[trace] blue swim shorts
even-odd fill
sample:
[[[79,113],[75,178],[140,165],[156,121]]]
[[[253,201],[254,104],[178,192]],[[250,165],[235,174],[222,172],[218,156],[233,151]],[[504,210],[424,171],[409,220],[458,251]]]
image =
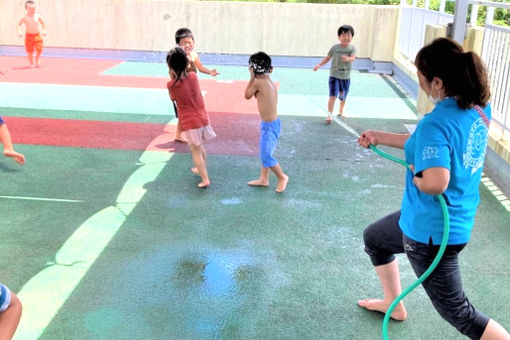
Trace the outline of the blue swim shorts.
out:
[[[1,283],[0,284],[0,312],[3,312],[9,307],[11,299],[11,293],[8,288]]]
[[[345,100],[349,91],[350,85],[350,79],[340,79],[333,77],[329,76],[329,96],[332,97],[338,97],[341,101]]]
[[[278,162],[273,156],[274,151],[278,142],[279,137],[281,132],[281,122],[279,117],[275,121],[269,122],[262,121],[260,127],[261,134],[260,135],[260,154],[259,154],[263,167],[266,168],[276,166]]]

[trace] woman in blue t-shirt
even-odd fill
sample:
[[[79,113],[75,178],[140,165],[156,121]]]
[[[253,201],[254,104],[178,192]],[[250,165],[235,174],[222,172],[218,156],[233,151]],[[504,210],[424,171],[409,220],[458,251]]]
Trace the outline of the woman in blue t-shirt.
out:
[[[364,232],[365,250],[370,257],[381,283],[384,295],[383,299],[367,299],[357,302],[360,306],[374,311],[385,312],[396,297],[401,293],[400,276],[397,261],[394,254],[405,252],[417,276],[422,276],[437,254],[443,233],[443,219],[439,201],[435,196],[442,194],[447,204],[450,217],[450,233],[447,248],[440,263],[423,285],[434,306],[441,316],[464,334],[473,339],[510,339],[509,333],[498,323],[476,310],[467,298],[462,287],[458,256],[469,240],[479,199],[478,189],[486,150],[491,109],[488,102],[490,95],[487,71],[480,57],[472,52],[464,53],[462,47],[451,39],[439,38],[421,49],[416,56],[415,64],[418,70],[419,85],[435,105],[433,111],[423,117],[413,134],[398,134],[369,130],[362,133],[357,142],[364,147],[379,144],[404,149],[406,161],[414,171],[407,171],[405,191],[400,210],[389,215],[368,226]],[[395,320],[407,319],[407,311],[401,301],[390,316]]]

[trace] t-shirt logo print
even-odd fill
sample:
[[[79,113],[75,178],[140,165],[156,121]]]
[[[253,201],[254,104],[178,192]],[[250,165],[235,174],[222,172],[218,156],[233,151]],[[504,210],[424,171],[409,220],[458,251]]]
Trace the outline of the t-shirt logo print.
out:
[[[439,158],[438,147],[428,146],[423,149],[423,160]]]
[[[475,172],[483,166],[484,159],[488,138],[488,131],[487,126],[484,122],[482,118],[478,118],[471,126],[466,147],[465,152],[463,155],[463,164],[466,169],[470,167],[472,168],[471,174]]]

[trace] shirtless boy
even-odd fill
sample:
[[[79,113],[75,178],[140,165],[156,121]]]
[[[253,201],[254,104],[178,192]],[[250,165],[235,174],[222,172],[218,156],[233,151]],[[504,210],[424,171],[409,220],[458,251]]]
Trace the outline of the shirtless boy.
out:
[[[18,34],[21,38],[23,36],[22,25],[25,24],[25,46],[29,62],[31,67],[34,67],[33,53],[36,52],[35,63],[35,67],[40,67],[40,63],[39,59],[41,54],[42,54],[43,42],[41,35],[46,35],[46,29],[44,21],[38,13],[36,13],[37,6],[35,1],[29,0],[25,2],[26,14],[21,18],[17,26]],[[40,32],[39,28],[39,23],[43,29]]]
[[[274,68],[271,65],[271,59],[265,52],[258,52],[250,57],[249,62],[250,80],[245,91],[245,99],[251,99],[254,95],[257,100],[259,113],[262,120],[260,127],[260,157],[262,165],[259,179],[248,182],[248,185],[266,187],[269,185],[269,169],[277,176],[278,180],[277,187],[275,191],[279,193],[283,192],[286,188],[289,178],[282,170],[277,160],[273,156],[281,131],[281,122],[277,114],[277,105],[278,95],[276,87],[270,78],[270,74]]]

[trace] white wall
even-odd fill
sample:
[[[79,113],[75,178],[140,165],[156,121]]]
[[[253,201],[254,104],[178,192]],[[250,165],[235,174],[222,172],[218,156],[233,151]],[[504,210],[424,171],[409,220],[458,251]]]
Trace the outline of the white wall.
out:
[[[142,0],[39,0],[39,11],[46,23],[48,35],[45,39],[45,46],[60,47],[164,51],[174,45],[174,32],[181,27],[189,27],[195,35],[196,49],[200,52],[234,54],[251,54],[261,49],[272,55],[307,56],[323,56],[337,40],[337,28],[343,24],[351,24],[356,31],[353,43],[357,48],[359,57],[370,58],[375,61],[392,61],[398,25],[399,8],[394,6],[268,3],[245,2]],[[16,29],[17,20],[24,14],[23,0],[0,0],[0,45],[23,45],[23,40],[17,36]]]

